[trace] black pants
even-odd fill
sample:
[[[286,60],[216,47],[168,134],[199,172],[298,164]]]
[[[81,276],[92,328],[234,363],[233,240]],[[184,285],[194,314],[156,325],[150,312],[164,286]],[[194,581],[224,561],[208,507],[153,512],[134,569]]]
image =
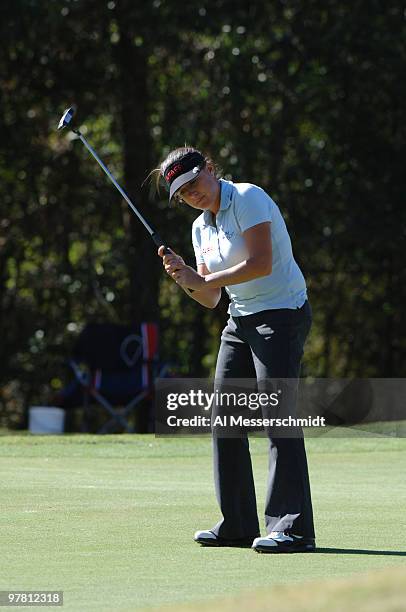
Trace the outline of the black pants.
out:
[[[229,378],[256,378],[259,384],[267,379],[284,378],[298,379],[300,372],[300,365],[305,341],[311,326],[312,317],[310,304],[306,301],[300,309],[288,309],[268,310],[250,315],[230,318],[222,334],[215,375],[216,385]],[[313,516],[307,462],[303,437],[279,437],[269,434],[269,474],[265,510],[265,524],[267,532],[288,530],[297,535],[314,538]],[[255,492],[248,437],[235,438],[223,437],[213,434],[214,475],[217,499],[224,518],[212,529],[218,536],[232,539],[258,536],[259,530]]]

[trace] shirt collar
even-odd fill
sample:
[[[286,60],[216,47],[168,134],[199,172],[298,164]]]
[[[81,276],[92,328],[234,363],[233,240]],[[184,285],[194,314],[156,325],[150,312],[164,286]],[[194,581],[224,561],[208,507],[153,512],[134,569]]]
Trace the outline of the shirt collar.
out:
[[[219,212],[227,210],[231,204],[233,191],[233,184],[231,181],[227,181],[223,179],[219,179],[221,191],[220,198],[220,205]],[[203,212],[204,220],[205,225],[213,225],[213,215],[211,211],[207,210]]]

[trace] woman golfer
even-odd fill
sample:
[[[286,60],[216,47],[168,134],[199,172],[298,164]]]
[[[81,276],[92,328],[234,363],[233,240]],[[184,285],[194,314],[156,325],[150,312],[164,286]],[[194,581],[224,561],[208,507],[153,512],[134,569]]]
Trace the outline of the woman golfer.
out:
[[[259,384],[270,379],[298,379],[305,341],[311,326],[311,310],[307,297],[305,279],[293,256],[290,238],[278,206],[260,187],[247,183],[236,183],[217,178],[214,163],[191,146],[173,150],[162,163],[159,170],[169,189],[169,199],[180,201],[202,212],[192,225],[192,240],[196,257],[197,271],[185,264],[177,254],[164,255],[162,246],[159,250],[166,272],[196,301],[208,308],[214,308],[219,303],[222,286],[226,289],[230,299],[228,323],[222,333],[215,374],[215,383],[227,383],[227,379],[256,378]],[[217,497],[223,518],[210,530],[196,532],[194,540],[202,545],[221,546],[250,546],[257,551],[269,553],[314,551],[315,541],[312,507],[306,455],[302,436],[282,437],[269,434],[269,475],[265,511],[266,537],[260,537],[248,436],[230,438],[213,435],[215,484]]]

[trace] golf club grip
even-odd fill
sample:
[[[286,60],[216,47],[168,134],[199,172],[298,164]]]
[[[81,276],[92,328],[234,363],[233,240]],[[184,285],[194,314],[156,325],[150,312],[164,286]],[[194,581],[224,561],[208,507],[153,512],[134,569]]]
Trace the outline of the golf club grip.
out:
[[[173,253],[172,252],[169,247],[166,246],[157,232],[154,232],[151,236],[153,240],[158,247],[163,246],[164,248],[164,255],[168,255]],[[193,293],[195,291],[192,289],[188,288],[189,293]]]

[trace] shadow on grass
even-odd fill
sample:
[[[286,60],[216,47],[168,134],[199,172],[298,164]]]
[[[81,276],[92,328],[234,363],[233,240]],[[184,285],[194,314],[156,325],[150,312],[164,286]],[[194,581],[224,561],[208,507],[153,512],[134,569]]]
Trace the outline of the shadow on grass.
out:
[[[381,550],[359,549],[330,548],[323,548],[317,547],[312,554],[318,553],[327,554],[359,554],[366,555],[389,556],[406,556],[406,551],[397,551]]]
[[[365,555],[388,556],[395,556],[406,557],[406,551],[379,550],[363,549],[330,548],[316,547],[314,551],[309,551],[304,554],[315,554],[319,553],[324,554],[342,554]],[[211,545],[198,543],[202,549],[214,549],[218,550],[220,548],[232,549],[239,548],[251,549],[251,544],[235,544],[224,546],[220,546],[216,543]],[[282,555],[286,553],[278,553]]]

